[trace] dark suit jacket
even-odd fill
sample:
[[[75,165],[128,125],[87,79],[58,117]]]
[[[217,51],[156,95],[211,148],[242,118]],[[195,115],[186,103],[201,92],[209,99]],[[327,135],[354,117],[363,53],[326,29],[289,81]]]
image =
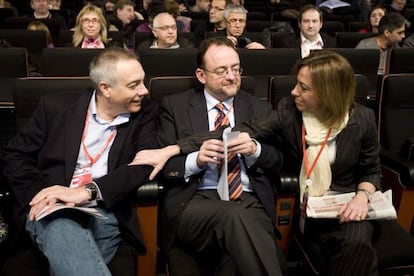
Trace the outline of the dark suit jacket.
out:
[[[347,125],[336,138],[337,151],[335,162],[331,165],[332,173],[332,180],[331,189],[343,192],[351,192],[356,190],[358,184],[363,181],[371,182],[380,191],[380,175],[381,173],[379,155],[379,148],[375,118],[372,110],[356,103],[354,107],[351,111],[349,121]],[[248,132],[254,137],[260,141],[263,139],[276,141],[277,147],[283,150],[285,168],[299,175],[301,163],[303,159],[301,136],[302,114],[297,110],[292,96],[281,99],[277,109],[269,116],[264,119],[245,123],[238,125],[237,129]],[[205,134],[207,133],[187,139],[184,139],[178,142],[183,153],[187,153],[196,150],[201,143],[203,139],[216,137],[220,134]]]
[[[301,48],[301,42],[300,33],[295,33],[297,34],[293,34],[283,37],[281,41],[280,42],[280,48]],[[335,48],[337,47],[335,38],[332,37],[325,33],[320,33],[322,39],[324,44],[323,48]]]
[[[161,105],[160,124],[158,135],[161,146],[175,144],[177,140],[198,133],[208,131],[208,118],[205,98],[202,89],[196,90],[191,90],[170,96],[164,97]],[[163,171],[164,185],[166,192],[163,203],[163,243],[167,251],[172,244],[181,213],[190,199],[197,190],[202,174],[192,177],[189,182],[184,182],[183,178],[185,170],[185,162],[186,156],[179,156],[170,160],[166,165]],[[250,167],[247,172],[252,186],[255,193],[263,205],[268,215],[275,222],[276,213],[275,208],[274,182],[269,179],[270,174],[274,179],[278,179],[278,174],[281,163],[281,155],[276,149],[263,143],[261,154],[254,166]],[[271,106],[258,98],[243,91],[239,91],[234,100],[234,107],[235,121],[239,123],[251,119],[263,117],[270,114],[271,110]]]
[[[26,215],[30,209],[28,204],[35,194],[45,187],[56,185],[69,186],[76,164],[85,122],[86,113],[92,93],[86,91],[82,93],[54,94],[42,98],[30,121],[5,149],[5,163],[4,174],[8,179],[17,200],[14,212],[17,223],[23,227]],[[135,114],[131,114],[130,121],[117,127],[117,134],[109,152],[108,161],[108,174],[95,180],[102,194],[104,208],[112,210],[118,219],[124,240],[132,245],[140,252],[145,252],[145,247],[140,234],[135,205],[136,189],[147,180],[151,168],[147,166],[126,166],[134,157],[137,151],[144,148],[153,148],[157,146],[154,140],[156,126],[155,119],[158,114],[158,106],[150,101],[143,103],[141,111]]]

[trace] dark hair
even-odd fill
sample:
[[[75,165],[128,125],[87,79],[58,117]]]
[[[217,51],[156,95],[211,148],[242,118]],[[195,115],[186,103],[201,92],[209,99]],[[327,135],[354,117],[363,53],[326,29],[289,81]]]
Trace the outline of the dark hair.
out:
[[[314,10],[318,12],[319,14],[319,18],[322,23],[323,21],[323,16],[322,12],[317,6],[310,4],[306,5],[304,5],[301,9],[299,13],[298,19],[298,23],[300,24],[302,19],[303,14],[308,11],[310,10]]]
[[[407,21],[406,20],[401,14],[395,12],[391,12],[384,15],[381,19],[379,23],[378,30],[378,34],[382,34],[387,30],[391,32],[398,28],[399,28],[405,25]]]
[[[380,9],[384,11],[384,15],[387,14],[387,10],[386,10],[385,6],[379,5],[375,5],[377,6],[372,7],[370,11],[369,10],[368,19],[369,30],[372,31],[372,27],[370,19],[373,12],[376,10]]]
[[[134,7],[135,9],[135,3],[133,1],[129,0],[120,0],[116,1],[114,10],[116,11],[124,8],[124,6],[128,5]]]
[[[196,55],[197,67],[199,68],[203,68],[204,66],[204,57],[207,51],[212,45],[223,46],[227,46],[233,49],[237,52],[234,45],[232,41],[226,37],[216,36],[215,37],[211,37],[206,39],[201,42],[198,48],[197,57]]]

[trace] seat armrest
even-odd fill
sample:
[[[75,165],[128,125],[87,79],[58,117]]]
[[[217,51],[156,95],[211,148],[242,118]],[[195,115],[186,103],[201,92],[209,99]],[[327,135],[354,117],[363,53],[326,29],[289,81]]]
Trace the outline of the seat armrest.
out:
[[[277,187],[277,192],[281,194],[286,194],[295,193],[298,191],[299,185],[299,180],[297,175],[295,174],[282,171],[280,175],[280,187]]]
[[[151,181],[151,182],[146,183],[141,186],[137,189],[137,199],[139,203],[146,202],[154,201],[158,201],[159,194],[163,191],[163,186],[159,185],[159,183],[155,181]]]
[[[381,150],[380,156],[381,160],[381,164],[387,166],[395,171],[399,174],[402,184],[406,186],[414,187],[414,161],[407,160],[407,158],[403,157],[400,153],[396,153],[384,150]]]

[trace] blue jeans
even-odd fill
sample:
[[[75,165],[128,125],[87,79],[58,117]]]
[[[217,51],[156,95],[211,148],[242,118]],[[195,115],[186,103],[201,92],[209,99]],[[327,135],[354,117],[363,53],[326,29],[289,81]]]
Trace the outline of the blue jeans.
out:
[[[102,219],[87,215],[75,210],[63,210],[44,218],[39,221],[29,221],[27,218],[26,229],[37,246],[47,258],[49,262],[51,275],[60,275],[64,276],[77,275],[111,275],[107,265],[116,253],[118,245],[121,240],[117,220],[113,213],[99,208],[97,209],[108,218]]]

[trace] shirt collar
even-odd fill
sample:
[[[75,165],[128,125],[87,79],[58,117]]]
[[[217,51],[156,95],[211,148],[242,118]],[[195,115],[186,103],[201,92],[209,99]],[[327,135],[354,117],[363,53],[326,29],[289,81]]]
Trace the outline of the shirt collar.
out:
[[[100,124],[107,124],[110,126],[116,126],[120,125],[129,121],[130,117],[130,113],[122,113],[117,116],[114,120],[108,123],[108,122],[98,117],[96,107],[96,89],[93,93],[93,94],[89,103],[89,111],[93,120]]]
[[[302,44],[313,45],[311,46],[316,45],[320,45],[323,49],[324,44],[321,36],[318,32],[317,39],[315,41],[311,41],[306,38],[301,32],[300,34],[301,38],[301,42]]]
[[[158,48],[158,44],[156,39],[154,39],[150,47],[151,48]],[[176,43],[168,48],[169,49],[175,49],[180,47],[179,43],[177,41]]]
[[[221,102],[212,96],[205,90],[204,89],[204,94],[206,101],[207,106],[207,110],[210,111],[215,108],[216,104]],[[233,104],[234,98],[235,97],[232,97],[222,102],[225,108],[225,110],[230,110]]]

